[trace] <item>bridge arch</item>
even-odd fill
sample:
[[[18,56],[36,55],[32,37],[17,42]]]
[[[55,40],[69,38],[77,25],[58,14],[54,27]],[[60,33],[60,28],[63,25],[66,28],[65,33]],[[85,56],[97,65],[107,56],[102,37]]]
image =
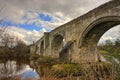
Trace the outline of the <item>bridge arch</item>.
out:
[[[113,27],[115,27],[115,26],[120,24],[120,16],[105,16],[107,17],[103,17],[96,20],[89,25],[83,33],[81,38],[79,42],[80,46],[81,48],[81,46],[85,46],[90,44],[93,45],[91,44],[97,45],[98,42],[103,34]]]
[[[82,37],[80,41],[80,51],[81,49],[80,53],[84,55],[80,57],[84,57],[83,61],[88,61],[86,62],[92,61],[96,61],[94,62],[99,61],[100,61],[100,57],[98,47],[97,49],[97,44],[104,33],[106,32],[113,27],[114,27],[120,24],[120,17],[118,16],[106,16],[108,17],[103,17],[96,20],[89,25],[84,31],[82,35]],[[86,54],[87,54],[87,56],[83,56]]]
[[[59,53],[61,50],[63,46],[63,41],[64,37],[62,35],[58,34],[57,34],[53,37],[52,44],[52,54],[53,54],[58,57],[59,57]]]

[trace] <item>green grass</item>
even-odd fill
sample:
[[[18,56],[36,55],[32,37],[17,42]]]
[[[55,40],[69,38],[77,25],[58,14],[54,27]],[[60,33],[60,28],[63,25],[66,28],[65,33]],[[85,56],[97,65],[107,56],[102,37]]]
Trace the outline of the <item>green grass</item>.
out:
[[[37,60],[38,63],[43,63],[54,64],[60,61],[59,60],[58,58],[54,58],[50,56],[40,56]]]

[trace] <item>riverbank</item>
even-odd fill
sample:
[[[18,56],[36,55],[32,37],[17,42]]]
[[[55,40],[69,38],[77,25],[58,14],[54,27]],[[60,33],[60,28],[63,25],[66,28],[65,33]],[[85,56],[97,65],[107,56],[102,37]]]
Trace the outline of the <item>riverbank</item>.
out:
[[[44,80],[44,78],[47,80],[48,76],[50,78],[55,78],[50,80],[55,80],[53,79],[58,80],[56,79],[61,80],[66,78],[72,78],[69,80],[77,80],[75,79],[79,78],[79,80],[96,80],[100,79],[105,80],[114,80],[115,77],[113,76],[114,74],[114,72],[112,72],[113,68],[112,69],[112,64],[107,62],[97,62],[93,63],[79,64],[75,63],[61,62],[59,59],[53,58],[49,56],[44,56],[46,57],[36,55],[32,55],[32,56],[30,61],[31,67],[35,68],[38,74],[40,75],[41,79],[42,80]],[[69,79],[65,79],[67,80]]]

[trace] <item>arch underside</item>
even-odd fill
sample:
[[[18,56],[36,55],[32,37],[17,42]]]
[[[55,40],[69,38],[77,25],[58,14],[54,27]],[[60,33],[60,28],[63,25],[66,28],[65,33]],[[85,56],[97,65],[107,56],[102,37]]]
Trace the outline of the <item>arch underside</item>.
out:
[[[55,35],[52,42],[52,54],[57,55],[58,57],[60,50],[61,50],[63,45],[62,46],[63,40],[63,36],[59,35]]]
[[[44,51],[44,41],[42,41],[41,44],[40,50],[40,54],[43,55]]]
[[[117,19],[111,18],[109,19],[108,17],[108,20],[104,21],[105,20],[102,21],[101,19],[99,23],[99,21],[96,23],[95,23],[92,25],[88,27],[88,31],[87,29],[83,35],[83,41],[82,39],[83,43],[82,41],[82,46],[92,45],[94,45],[92,44],[97,45],[98,41],[99,41],[103,34],[113,27],[115,27],[115,26],[120,24],[120,19],[118,16]]]

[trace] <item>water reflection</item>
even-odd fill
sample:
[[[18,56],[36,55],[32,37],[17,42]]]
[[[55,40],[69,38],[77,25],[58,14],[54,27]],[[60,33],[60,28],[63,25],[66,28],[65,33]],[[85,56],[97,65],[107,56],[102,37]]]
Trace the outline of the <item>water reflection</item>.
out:
[[[20,71],[19,74],[22,80],[26,79],[27,78],[34,79],[34,80],[39,78],[39,76],[36,71],[35,69],[30,68],[30,66],[29,65],[25,65],[23,69],[22,67],[21,73]]]
[[[22,79],[20,80],[23,80],[27,78],[31,78],[34,79],[34,80],[39,78],[39,76],[36,71],[31,68],[30,68],[29,64],[22,63],[14,60],[15,61],[9,61],[11,60],[5,61],[0,60],[0,80],[4,78],[13,77],[17,76],[18,77]]]
[[[1,63],[0,66],[0,77],[3,78],[1,77],[6,77],[16,75],[17,71],[18,73],[20,69],[21,71],[22,66],[17,66],[15,62],[16,61],[7,61],[9,62]]]

